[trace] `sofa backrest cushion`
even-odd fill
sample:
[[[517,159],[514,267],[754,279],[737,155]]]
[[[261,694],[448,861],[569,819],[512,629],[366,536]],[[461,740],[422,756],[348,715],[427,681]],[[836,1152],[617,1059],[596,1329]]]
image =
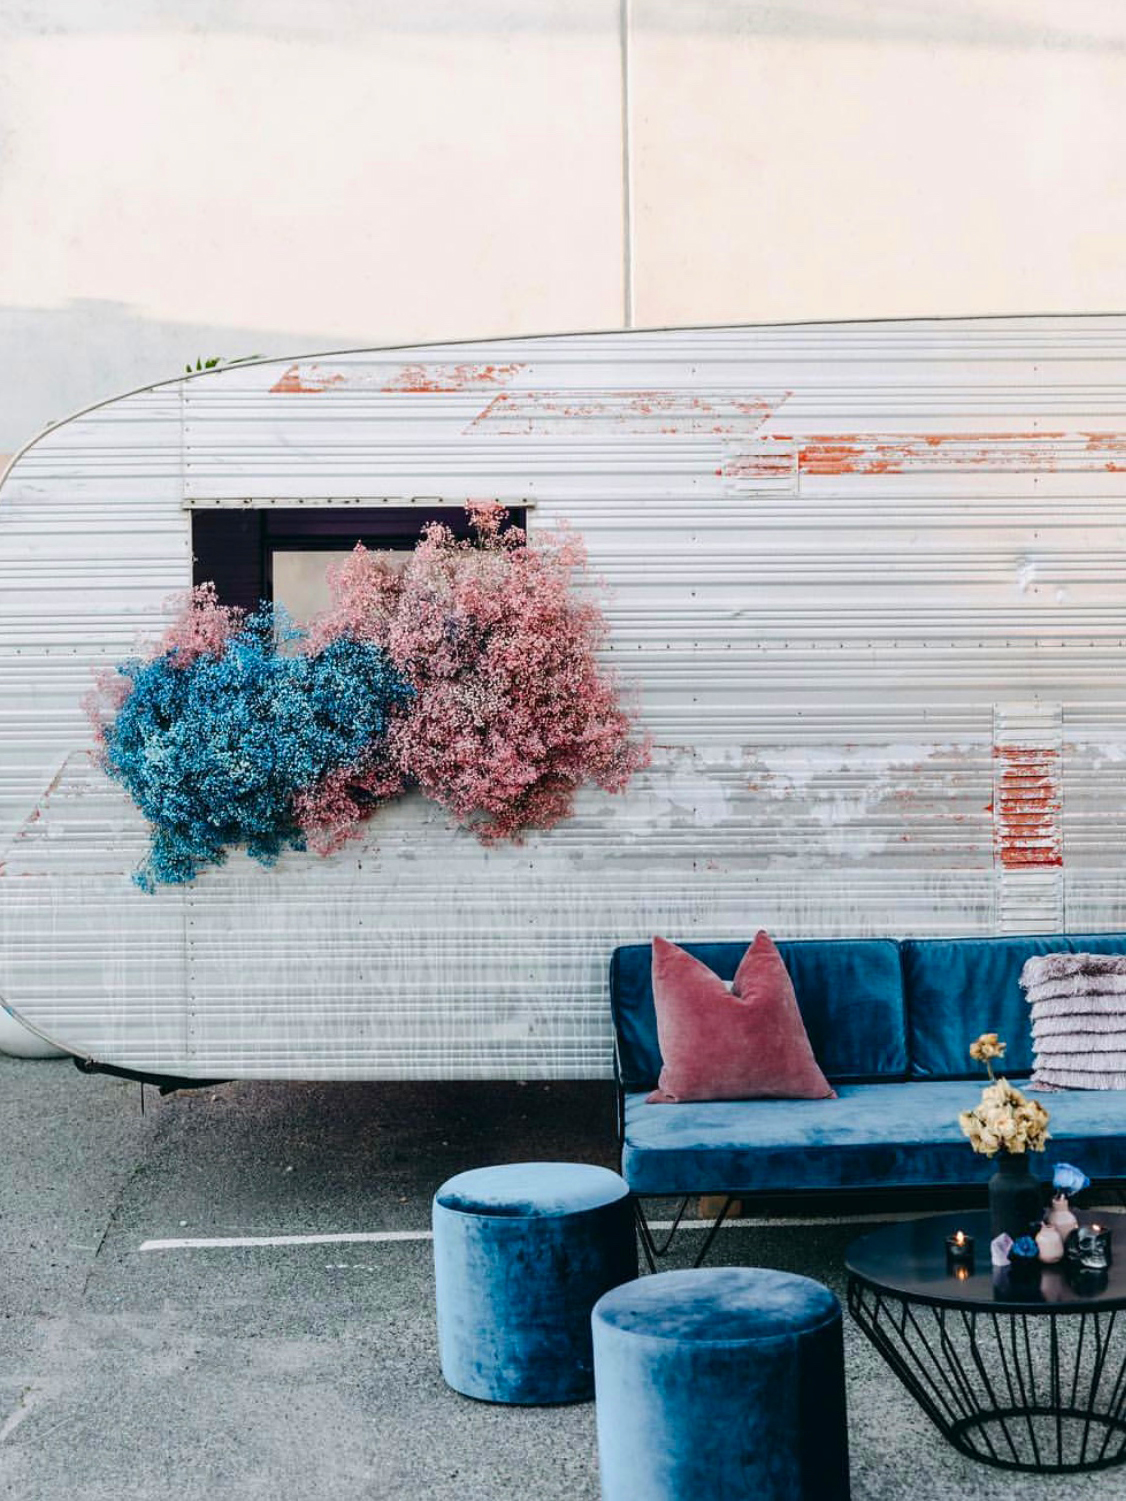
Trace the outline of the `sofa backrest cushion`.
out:
[[[900,942],[912,1077],[932,1079],[985,1078],[984,1069],[969,1058],[968,1045],[983,1032],[996,1030],[1007,1045],[1006,1055],[995,1071],[1014,1078],[1031,1073],[1033,1056],[1029,1007],[1018,981],[1027,958],[1054,952],[1126,953],[1126,935],[1067,935],[907,940]]]
[[[897,943],[886,939],[778,941],[777,946],[789,973],[814,1054],[831,1083],[903,1078],[907,1073],[906,1017]],[[617,1035],[622,1082],[630,1090],[655,1088],[662,1061],[658,1042],[651,981],[651,944],[619,946],[611,956],[610,997]],[[725,980],[732,980],[749,942],[685,943],[680,945]]]

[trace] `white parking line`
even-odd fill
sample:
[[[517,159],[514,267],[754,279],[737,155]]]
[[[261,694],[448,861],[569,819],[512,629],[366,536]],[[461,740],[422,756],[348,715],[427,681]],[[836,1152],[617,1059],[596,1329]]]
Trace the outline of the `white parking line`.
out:
[[[191,1237],[147,1240],[137,1249],[144,1251],[195,1249],[223,1249],[357,1243],[423,1242],[432,1240],[432,1230],[403,1230],[399,1231],[327,1233],[321,1234],[222,1237],[216,1238]],[[733,1218],[725,1221],[720,1229],[831,1225],[846,1223],[883,1223],[887,1221],[923,1217],[918,1214],[890,1213],[827,1218],[805,1218],[784,1216],[755,1218]],[[709,1230],[711,1220],[681,1220],[679,1229],[686,1232]],[[652,1231],[667,1232],[673,1228],[673,1220],[648,1222]]]
[[[295,1235],[280,1235],[256,1237],[244,1236],[240,1237],[159,1239],[146,1241],[139,1247],[140,1251],[191,1249],[218,1249],[321,1244],[429,1241],[432,1237],[432,1231],[410,1231],[361,1232]]]

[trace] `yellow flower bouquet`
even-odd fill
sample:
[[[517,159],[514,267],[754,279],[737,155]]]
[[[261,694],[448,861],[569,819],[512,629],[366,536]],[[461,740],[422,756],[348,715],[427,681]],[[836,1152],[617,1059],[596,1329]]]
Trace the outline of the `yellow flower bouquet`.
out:
[[[959,1123],[974,1151],[990,1157],[1002,1150],[1016,1155],[1030,1151],[1043,1152],[1048,1138],[1048,1111],[1038,1102],[1027,1098],[1002,1077],[984,1088],[980,1103],[975,1107],[960,1114]]]
[[[991,1157],[1001,1150],[1015,1154],[1044,1150],[1048,1137],[1048,1111],[1038,1101],[1030,1100],[1004,1078],[997,1079],[993,1072],[992,1060],[1004,1057],[1006,1046],[995,1033],[984,1033],[969,1045],[969,1054],[973,1060],[986,1063],[990,1082],[983,1090],[978,1106],[959,1114],[959,1124],[975,1152]]]
[[[994,1032],[980,1035],[969,1047],[970,1057],[986,1064],[990,1082],[984,1087],[979,1104],[959,1114],[959,1124],[974,1151],[991,1159],[1000,1154],[999,1169],[989,1184],[992,1236],[1007,1235],[1014,1241],[1029,1233],[1043,1212],[1043,1188],[1030,1172],[1027,1165],[1029,1152],[1044,1152],[1048,1138],[1049,1111],[1037,1100],[1030,1100],[1004,1078],[994,1077],[992,1062],[1004,1056],[1007,1047]]]

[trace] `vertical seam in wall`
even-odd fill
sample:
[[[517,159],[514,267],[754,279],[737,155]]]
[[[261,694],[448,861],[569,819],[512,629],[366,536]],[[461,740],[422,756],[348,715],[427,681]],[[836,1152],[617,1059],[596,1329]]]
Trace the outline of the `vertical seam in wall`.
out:
[[[179,431],[180,507],[182,511],[186,509],[186,484],[187,480],[186,471],[186,406],[185,384],[181,379],[178,389]],[[189,555],[192,550],[189,543]],[[189,525],[191,519],[189,514]]]
[[[624,328],[633,328],[634,318],[633,295],[633,244],[630,111],[630,42],[631,0],[620,0],[621,122],[622,153],[623,311]]]

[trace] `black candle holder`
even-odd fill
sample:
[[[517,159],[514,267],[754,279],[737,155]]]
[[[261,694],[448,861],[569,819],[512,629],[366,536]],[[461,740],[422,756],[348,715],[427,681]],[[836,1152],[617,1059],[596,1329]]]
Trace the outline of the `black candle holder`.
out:
[[[1112,1262],[1112,1231],[1097,1224],[1079,1226],[1069,1234],[1065,1243],[1065,1256],[1069,1269],[1086,1273],[1106,1273]]]
[[[958,1231],[946,1237],[946,1266],[948,1273],[958,1275],[964,1280],[973,1272],[974,1266],[975,1246],[974,1237],[963,1231]]]

